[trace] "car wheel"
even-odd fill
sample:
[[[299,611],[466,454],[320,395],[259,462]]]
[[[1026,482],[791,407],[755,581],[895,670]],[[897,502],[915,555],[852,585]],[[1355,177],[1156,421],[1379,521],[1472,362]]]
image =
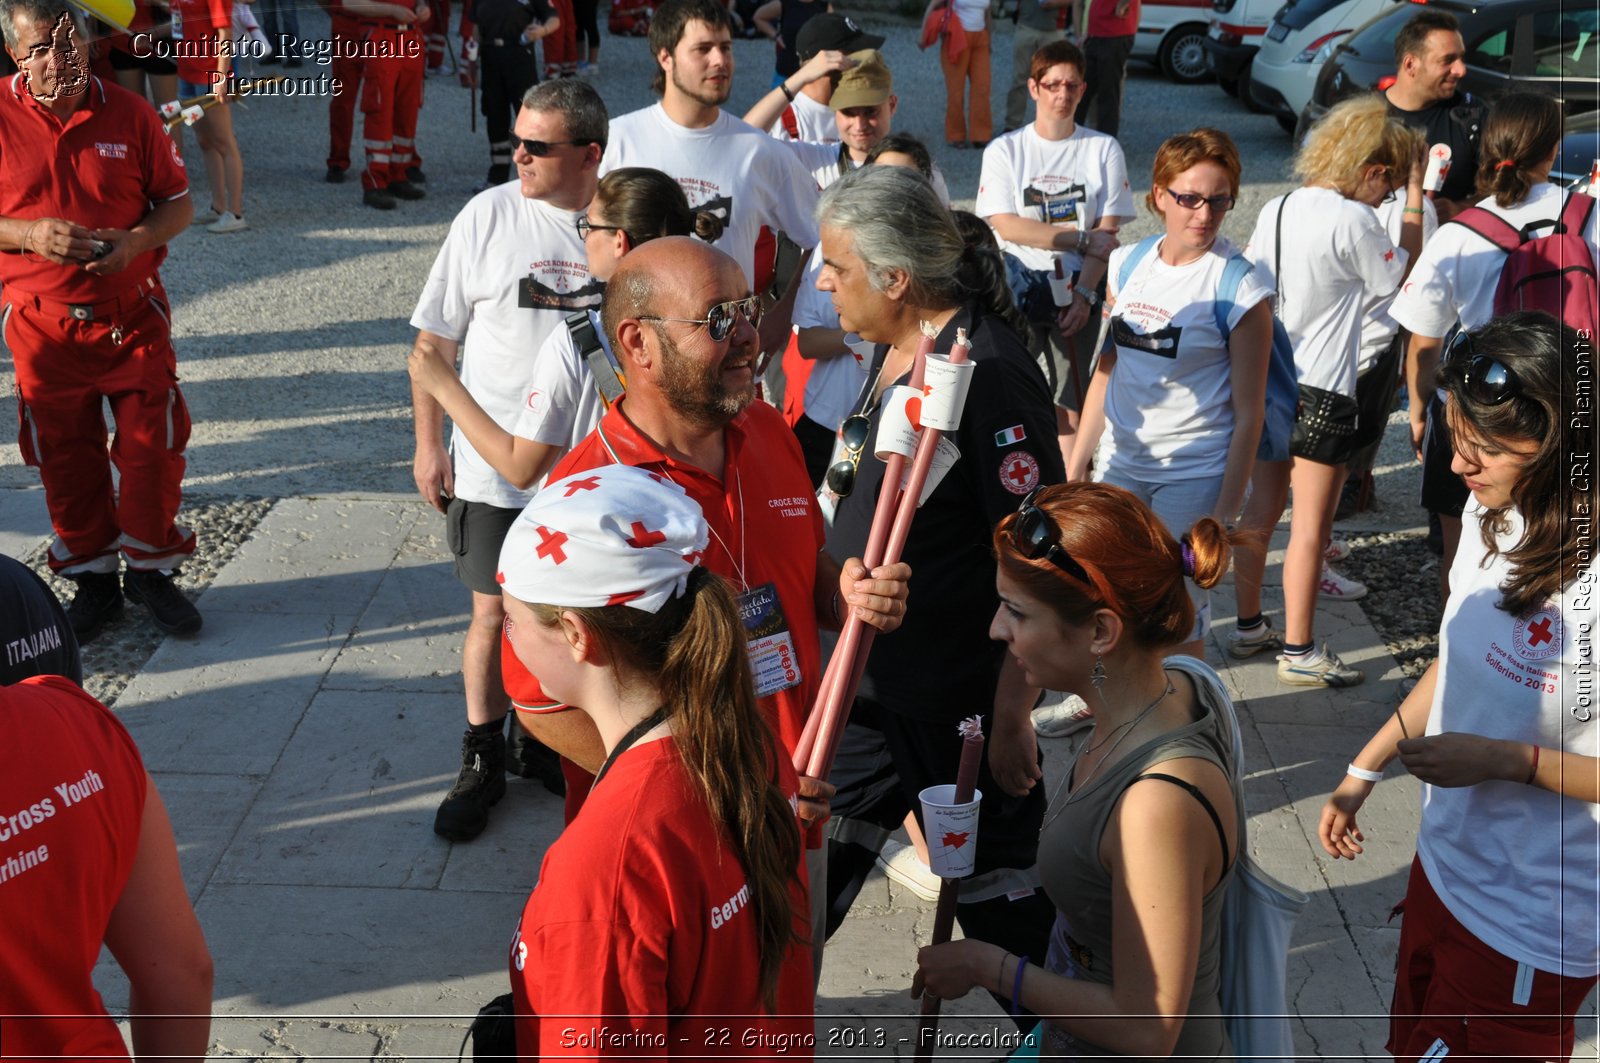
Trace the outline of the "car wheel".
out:
[[[1204,41],[1206,36],[1206,25],[1199,23],[1181,24],[1169,32],[1161,44],[1158,55],[1158,64],[1165,75],[1172,81],[1183,84],[1197,83],[1207,79],[1211,73],[1205,63]]]

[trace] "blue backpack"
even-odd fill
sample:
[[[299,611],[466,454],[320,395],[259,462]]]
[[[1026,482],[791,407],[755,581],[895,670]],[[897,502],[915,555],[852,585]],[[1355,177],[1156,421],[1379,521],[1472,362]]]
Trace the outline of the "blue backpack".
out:
[[[1257,455],[1257,461],[1287,461],[1290,457],[1289,444],[1295,422],[1298,402],[1298,386],[1291,341],[1283,326],[1274,313],[1272,346],[1266,387],[1264,420]],[[1254,266],[1241,253],[1228,259],[1214,297],[1213,306],[1217,330],[1226,344],[1230,336],[1228,321],[1232,314],[1240,284]],[[1118,291],[1122,291],[1136,267],[1159,243],[1162,233],[1142,239],[1121,263],[1118,273]]]

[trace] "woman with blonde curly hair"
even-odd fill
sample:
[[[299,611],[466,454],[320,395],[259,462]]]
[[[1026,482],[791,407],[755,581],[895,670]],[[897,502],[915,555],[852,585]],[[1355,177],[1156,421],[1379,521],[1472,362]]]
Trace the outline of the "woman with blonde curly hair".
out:
[[[1420,134],[1388,116],[1383,100],[1373,95],[1340,103],[1312,129],[1293,166],[1304,185],[1264,205],[1246,252],[1277,295],[1277,313],[1293,343],[1300,396],[1288,461],[1258,463],[1243,524],[1262,535],[1258,543],[1241,549],[1235,567],[1240,622],[1228,648],[1236,659],[1281,646],[1277,672],[1281,682],[1297,685],[1343,687],[1362,683],[1364,674],[1314,642],[1314,607],[1330,581],[1323,575],[1323,559],[1347,462],[1357,446],[1356,381],[1364,307],[1370,298],[1396,291],[1422,245],[1424,141]],[[1262,615],[1260,595],[1267,537],[1281,516],[1291,486],[1295,501],[1283,574],[1285,629],[1281,640]],[[1400,247],[1396,247],[1373,209],[1404,191]]]

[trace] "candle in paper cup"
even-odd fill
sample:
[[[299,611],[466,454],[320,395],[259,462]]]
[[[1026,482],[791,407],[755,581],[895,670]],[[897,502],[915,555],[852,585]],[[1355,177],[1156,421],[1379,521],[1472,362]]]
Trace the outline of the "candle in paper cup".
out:
[[[1053,268],[1047,274],[1053,301],[1058,308],[1070,307],[1072,300],[1072,292],[1071,279],[1066,270],[1061,256],[1056,254],[1053,258]]]
[[[1427,166],[1424,179],[1424,190],[1434,192],[1441,190],[1451,168],[1452,150],[1448,144],[1438,143],[1429,148]]]
[[[971,801],[956,803],[956,784],[943,784],[925,788],[919,795],[923,810],[923,828],[928,847],[930,869],[941,878],[959,878],[969,876],[974,871],[981,791],[974,791]]]

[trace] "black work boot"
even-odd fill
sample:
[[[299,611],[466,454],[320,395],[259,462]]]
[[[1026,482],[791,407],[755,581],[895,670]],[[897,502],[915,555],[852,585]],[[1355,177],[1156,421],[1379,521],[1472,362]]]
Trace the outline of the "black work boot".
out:
[[[123,589],[127,598],[148,607],[157,626],[169,634],[189,635],[200,631],[203,621],[196,608],[175,585],[172,573],[155,570],[142,570],[128,569],[123,580]]]
[[[74,577],[78,589],[66,613],[77,640],[81,643],[92,639],[107,622],[121,615],[123,608],[123,595],[117,573],[85,573]]]
[[[565,798],[566,784],[558,755],[526,731],[518,721],[515,712],[508,715],[509,724],[506,757],[506,771],[513,775],[539,781],[550,793]]]
[[[453,841],[465,841],[477,837],[486,827],[490,808],[502,798],[506,791],[505,775],[506,743],[504,733],[476,734],[469,729],[463,736],[461,761],[462,765],[455,784],[437,810],[434,826],[435,833]]]

